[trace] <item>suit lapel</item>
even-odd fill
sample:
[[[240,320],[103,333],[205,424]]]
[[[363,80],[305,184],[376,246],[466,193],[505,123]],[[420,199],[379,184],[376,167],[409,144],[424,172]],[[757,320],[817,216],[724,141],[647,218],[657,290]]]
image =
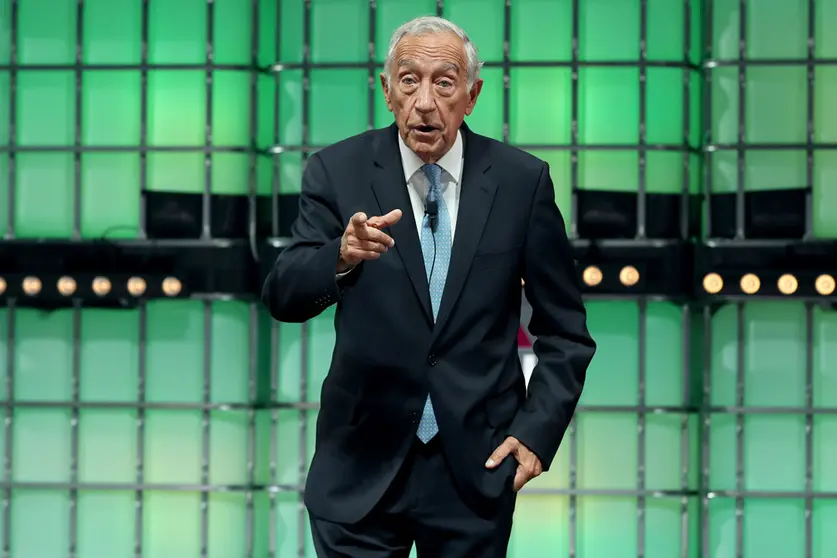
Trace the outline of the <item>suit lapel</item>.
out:
[[[485,173],[490,167],[490,161],[487,153],[489,144],[486,139],[471,132],[464,123],[461,129],[465,140],[464,165],[457,222],[448,273],[433,336],[434,342],[450,315],[460,295],[496,194],[496,185]]]
[[[432,324],[432,313],[428,285],[421,246],[415,222],[415,218],[406,183],[397,140],[397,128],[395,124],[375,135],[373,142],[375,154],[375,169],[373,167],[372,188],[383,215],[395,209],[401,209],[403,214],[401,220],[387,231],[395,241],[395,249],[402,261],[408,276],[424,310],[426,319]]]

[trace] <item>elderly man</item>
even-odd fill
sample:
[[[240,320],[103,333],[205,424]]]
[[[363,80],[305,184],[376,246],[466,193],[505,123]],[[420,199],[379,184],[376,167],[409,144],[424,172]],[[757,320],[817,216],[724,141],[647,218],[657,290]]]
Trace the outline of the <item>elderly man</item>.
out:
[[[588,332],[571,250],[546,164],[532,156],[472,132],[462,121],[474,110],[482,85],[477,49],[459,27],[439,17],[422,17],[404,24],[393,35],[381,79],[386,102],[396,121],[392,126],[346,139],[313,155],[306,168],[292,242],[279,257],[263,288],[263,301],[277,320],[302,323],[336,303],[336,340],[331,367],[322,388],[316,447],[304,494],[318,556],[360,558],[407,557],[414,543],[420,557],[500,557],[506,554],[517,490],[550,466],[576,406],[595,345]],[[530,328],[538,361],[527,390],[516,350],[521,306],[521,278],[532,306]]]

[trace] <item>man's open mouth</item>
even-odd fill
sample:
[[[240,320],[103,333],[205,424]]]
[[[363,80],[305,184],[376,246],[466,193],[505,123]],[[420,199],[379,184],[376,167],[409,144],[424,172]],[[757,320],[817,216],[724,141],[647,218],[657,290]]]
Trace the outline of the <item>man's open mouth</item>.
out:
[[[424,133],[429,133],[435,131],[436,129],[435,127],[427,125],[421,125],[414,128],[418,131]]]

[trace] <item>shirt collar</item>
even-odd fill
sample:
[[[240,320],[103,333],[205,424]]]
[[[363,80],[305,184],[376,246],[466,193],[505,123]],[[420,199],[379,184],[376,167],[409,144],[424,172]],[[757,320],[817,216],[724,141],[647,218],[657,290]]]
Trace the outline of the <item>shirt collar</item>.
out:
[[[461,130],[458,130],[456,138],[453,145],[444,156],[436,162],[457,184],[460,179],[463,155],[463,142],[461,134]],[[403,168],[406,182],[409,182],[415,173],[420,170],[424,163],[414,152],[407,147],[399,133],[398,140]]]

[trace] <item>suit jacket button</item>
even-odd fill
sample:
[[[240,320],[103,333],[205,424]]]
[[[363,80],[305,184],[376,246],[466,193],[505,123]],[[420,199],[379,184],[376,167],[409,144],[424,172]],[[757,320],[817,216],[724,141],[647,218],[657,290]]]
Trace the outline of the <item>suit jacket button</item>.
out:
[[[432,354],[428,356],[428,364],[431,366],[435,366],[437,362],[435,357],[436,356]]]

